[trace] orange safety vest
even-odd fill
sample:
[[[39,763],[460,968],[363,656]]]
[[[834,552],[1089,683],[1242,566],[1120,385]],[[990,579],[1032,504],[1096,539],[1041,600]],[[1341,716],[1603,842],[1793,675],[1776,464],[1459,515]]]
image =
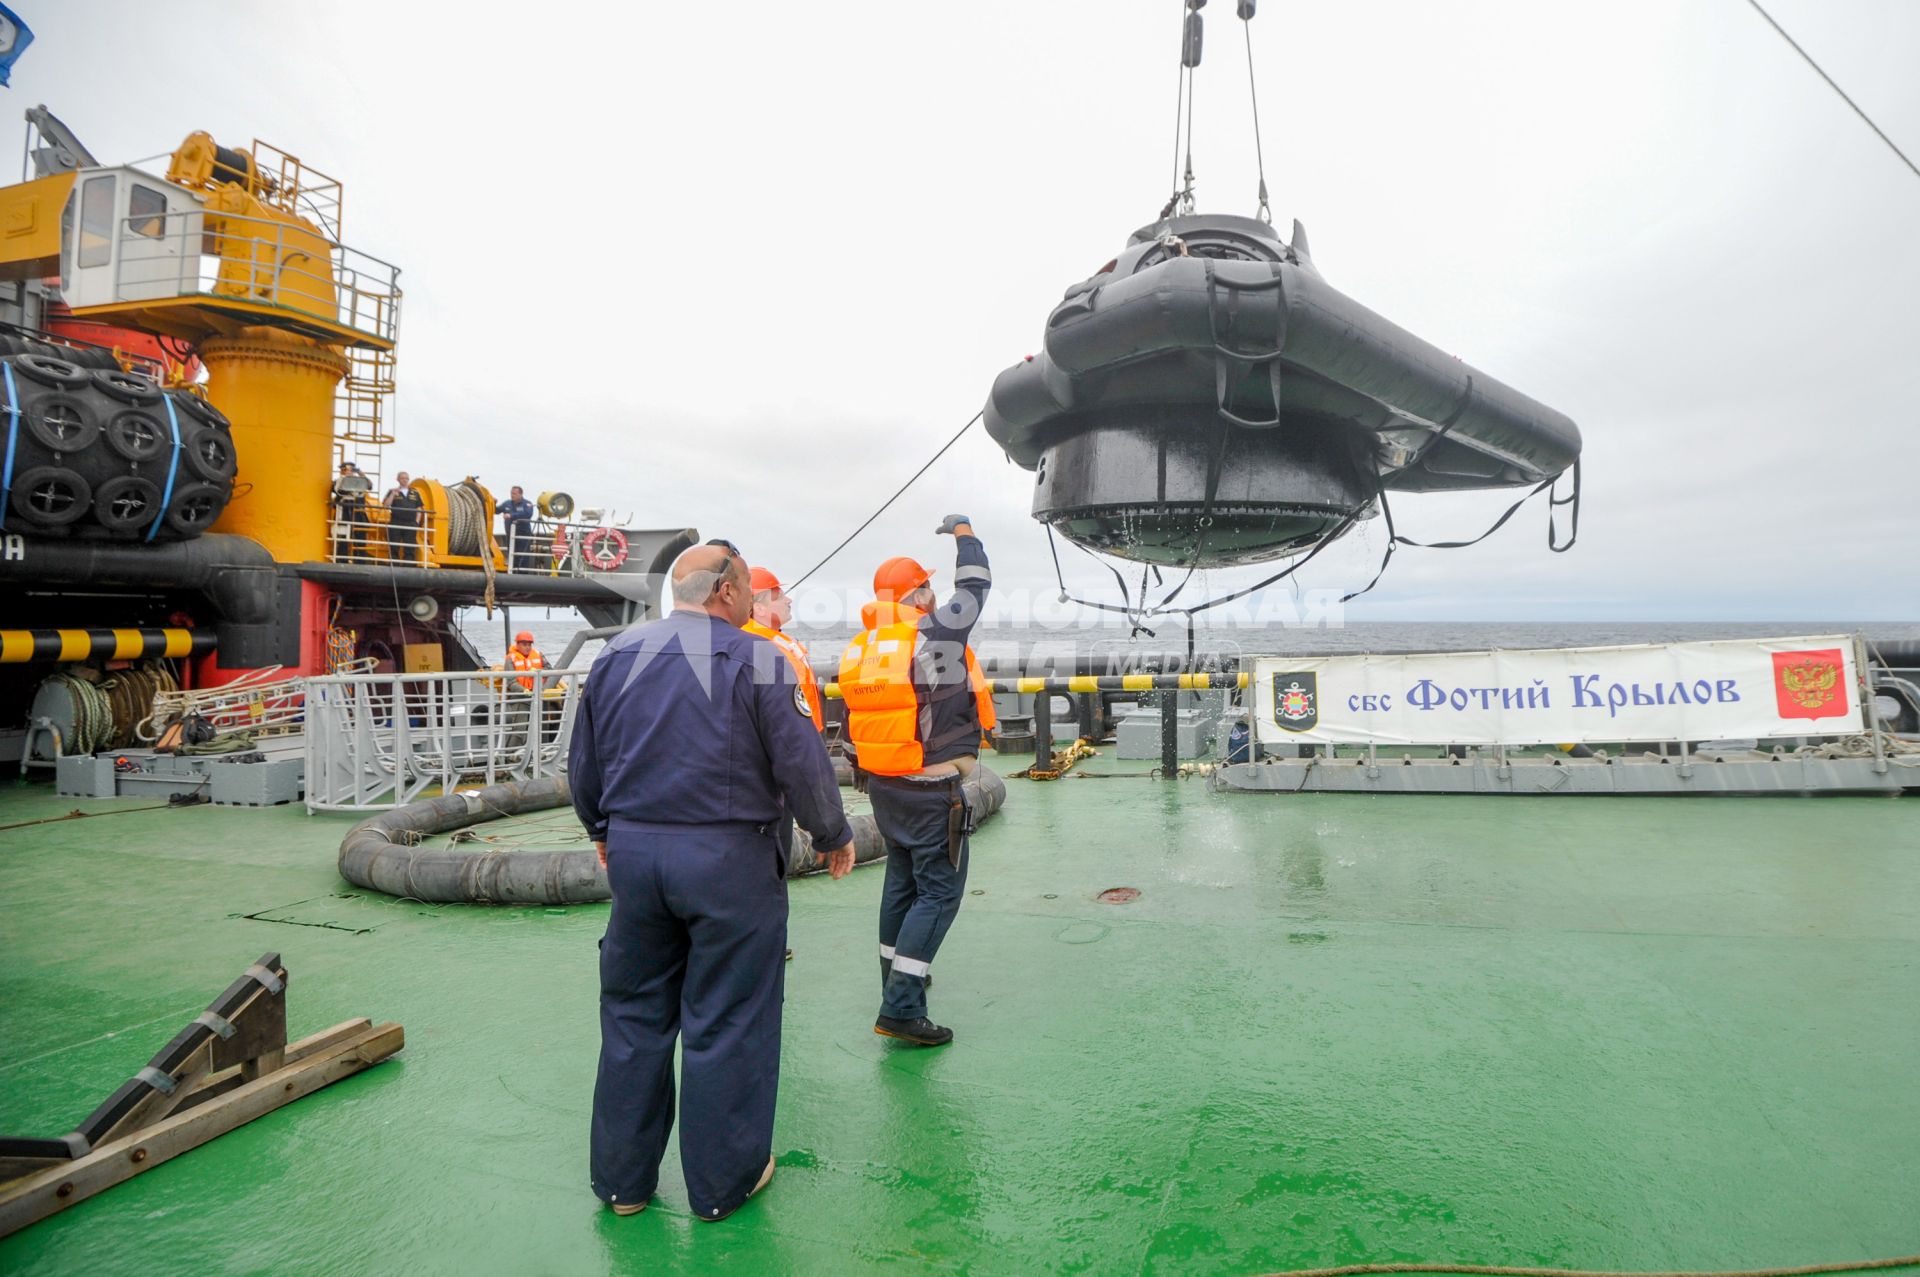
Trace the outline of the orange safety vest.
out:
[[[783,652],[794,669],[810,716],[817,731],[825,732],[824,709],[816,678],[805,646],[781,632],[750,619],[741,627],[748,632],[770,641]]]
[[[974,692],[980,727],[983,734],[990,732],[997,726],[997,716],[993,699],[993,691],[978,663],[974,653],[969,644],[965,653],[970,685]]]
[[[854,637],[843,653],[838,674],[839,688],[848,710],[848,734],[862,769],[877,775],[911,775],[924,767],[924,748],[918,737],[919,700],[912,682],[913,660],[920,640],[922,611],[894,602],[871,601],[862,608],[863,631]],[[990,689],[969,645],[964,654],[982,730],[990,730],[996,721]]]
[[[508,665],[514,670],[541,670],[545,668],[543,656],[536,650],[529,655],[522,655],[517,648],[510,647],[507,652]],[[534,688],[534,680],[530,677],[524,677],[517,680],[524,690],[531,692]]]

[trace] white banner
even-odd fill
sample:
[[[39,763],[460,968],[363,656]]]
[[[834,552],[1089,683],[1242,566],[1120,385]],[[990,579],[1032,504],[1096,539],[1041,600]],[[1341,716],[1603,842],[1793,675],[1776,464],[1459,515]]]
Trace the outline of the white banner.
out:
[[[1261,657],[1252,662],[1256,736],[1264,744],[1306,743],[1447,744],[1526,744],[1757,738],[1847,734],[1864,731],[1854,636],[1819,636],[1523,651],[1490,651],[1399,656]]]

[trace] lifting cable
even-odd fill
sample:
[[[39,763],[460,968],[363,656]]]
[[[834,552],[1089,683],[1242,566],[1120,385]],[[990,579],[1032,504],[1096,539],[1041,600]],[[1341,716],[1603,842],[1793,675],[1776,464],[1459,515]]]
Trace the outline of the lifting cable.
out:
[[[1192,214],[1194,206],[1194,178],[1192,158],[1192,134],[1194,83],[1194,72],[1201,60],[1203,26],[1198,10],[1205,0],[1181,0],[1182,23],[1180,64],[1177,84],[1172,191],[1157,220],[1164,221],[1178,215]]]
[[[1255,12],[1256,0],[1238,0],[1237,13],[1242,21],[1247,58],[1250,98],[1258,174],[1258,218],[1269,225],[1273,223],[1264,171],[1264,152],[1251,43],[1251,21]]]
[[[1182,129],[1187,91],[1188,69],[1183,60],[1178,70],[1176,93],[1176,112],[1173,136],[1173,153],[1171,195],[1161,214],[1162,220],[1172,216],[1180,197],[1181,185],[1181,157]],[[1183,5],[1183,40],[1184,36],[1185,9]]]
[[[1173,167],[1171,193],[1157,220],[1164,222],[1177,215],[1190,215],[1195,208],[1192,134],[1194,110],[1195,72],[1201,61],[1203,45],[1203,24],[1200,11],[1206,0],[1182,0],[1181,58],[1177,83]],[[1236,13],[1243,25],[1258,179],[1256,217],[1271,226],[1272,216],[1264,169],[1264,148],[1251,42],[1251,22],[1256,12],[1257,0],[1237,0]]]
[[[790,593],[822,568],[883,513],[974,426],[984,416],[984,408],[971,418],[871,515],[824,557],[785,590]]]
[[[1826,83],[1916,176],[1920,178],[1920,165],[1916,165],[1866,113],[1771,15],[1757,0],[1748,0],[1749,4]]]

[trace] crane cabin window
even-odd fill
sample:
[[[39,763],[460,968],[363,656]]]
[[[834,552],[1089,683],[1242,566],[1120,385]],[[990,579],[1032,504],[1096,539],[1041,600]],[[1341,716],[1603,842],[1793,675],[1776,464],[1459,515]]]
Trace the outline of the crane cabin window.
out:
[[[165,196],[158,191],[136,183],[131,185],[129,205],[129,228],[132,233],[150,238],[159,239],[164,237],[167,202]]]
[[[80,206],[80,222],[76,264],[80,269],[107,265],[111,258],[115,180],[111,174],[86,179],[82,187]]]

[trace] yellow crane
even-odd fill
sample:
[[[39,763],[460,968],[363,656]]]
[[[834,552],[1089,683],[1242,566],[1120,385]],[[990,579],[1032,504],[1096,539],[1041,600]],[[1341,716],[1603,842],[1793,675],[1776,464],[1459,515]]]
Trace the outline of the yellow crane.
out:
[[[337,460],[352,460],[376,474],[380,449],[390,441],[390,404],[401,293],[396,268],[341,242],[342,186],[337,180],[256,139],[246,150],[222,147],[206,132],[194,132],[173,152],[163,179],[135,167],[96,165],[82,147],[49,147],[51,173],[0,191],[0,280],[53,280],[73,319],[119,325],[185,343],[207,368],[206,397],[229,418],[245,472],[215,529],[250,536],[283,562],[326,558],[330,516],[325,497]]]

